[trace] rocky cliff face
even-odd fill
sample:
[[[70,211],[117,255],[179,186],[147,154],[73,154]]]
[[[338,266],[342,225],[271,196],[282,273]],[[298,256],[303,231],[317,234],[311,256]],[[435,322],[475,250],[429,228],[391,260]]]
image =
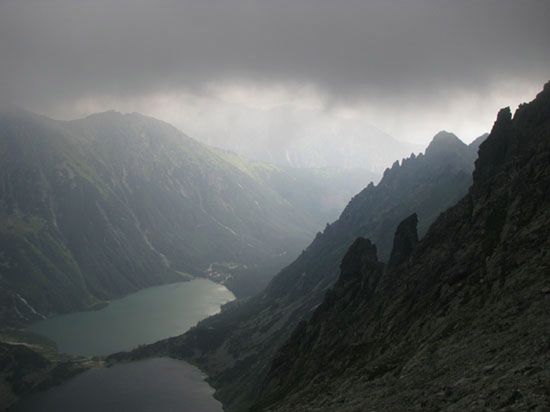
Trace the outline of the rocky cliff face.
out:
[[[283,344],[300,321],[309,318],[312,312],[322,301],[326,291],[337,280],[340,262],[348,248],[358,236],[368,237],[377,243],[378,253],[386,259],[390,258],[392,234],[401,220],[418,210],[418,220],[423,232],[438,214],[465,194],[471,183],[471,173],[476,152],[449,133],[439,133],[423,155],[413,156],[387,169],[378,185],[371,184],[351,200],[338,220],[325,228],[296,260],[277,275],[264,292],[245,302],[237,302],[226,308],[220,315],[207,319],[186,334],[134,352],[131,357],[147,356],[159,352],[186,359],[197,364],[207,372],[219,398],[230,411],[246,409],[257,397],[261,382],[267,374],[271,360],[277,348]],[[413,240],[403,235],[403,249]]]
[[[323,206],[322,201],[330,187],[325,174],[303,172],[298,177],[293,171],[251,162],[204,146],[165,123],[137,114],[104,113],[69,122],[56,121],[19,110],[0,112],[0,297],[0,327],[25,323],[51,314],[88,308],[107,300],[149,286],[183,279],[181,272],[204,275],[206,270],[215,266],[209,273],[232,281],[229,285],[239,295],[253,292],[257,286],[254,273],[269,267],[273,273],[296,256],[319,226],[325,223],[328,211],[340,204],[341,200]],[[296,195],[303,181],[311,182],[309,191]],[[240,282],[238,276],[246,270],[248,278]],[[320,205],[315,213],[310,205],[314,203]],[[226,267],[231,269],[232,279],[226,274]]]
[[[357,239],[342,261],[340,279],[308,321],[302,322],[274,358],[253,410],[261,411],[466,410],[547,410],[550,406],[550,199],[550,82],[533,102],[520,106],[513,118],[508,108],[500,112],[490,135],[480,148],[472,186],[465,197],[436,220],[421,241],[415,246],[414,217],[406,219],[396,230],[392,256],[400,256],[389,265],[380,264],[375,248],[368,240]]]

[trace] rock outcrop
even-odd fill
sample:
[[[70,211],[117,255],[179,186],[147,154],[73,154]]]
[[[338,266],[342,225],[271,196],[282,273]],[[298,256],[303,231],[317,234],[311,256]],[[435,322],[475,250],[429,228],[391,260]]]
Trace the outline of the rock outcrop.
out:
[[[408,258],[412,253],[418,242],[417,224],[418,220],[416,213],[414,213],[399,224],[395,233],[392,251],[388,262],[388,266],[397,266]]]

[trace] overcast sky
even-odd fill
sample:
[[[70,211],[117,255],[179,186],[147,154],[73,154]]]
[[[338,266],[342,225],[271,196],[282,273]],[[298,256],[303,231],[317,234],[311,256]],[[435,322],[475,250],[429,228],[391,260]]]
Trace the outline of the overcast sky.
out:
[[[124,111],[138,111],[168,120],[195,136],[246,126],[247,119],[259,110],[267,111],[282,105],[316,112],[331,118],[366,121],[403,141],[425,142],[440,129],[452,130],[467,141],[490,128],[498,108],[531,99],[550,77],[550,1],[544,0],[422,0],[384,1],[308,0],[233,1],[229,0],[163,1],[123,0],[0,0],[0,100],[57,118],[71,118],[112,108]]]

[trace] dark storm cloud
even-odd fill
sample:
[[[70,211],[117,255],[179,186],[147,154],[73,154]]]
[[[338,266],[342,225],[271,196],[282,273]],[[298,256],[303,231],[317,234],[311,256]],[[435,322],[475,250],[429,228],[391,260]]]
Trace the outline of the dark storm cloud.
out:
[[[306,1],[98,1],[0,0],[0,92],[4,100],[39,107],[93,95],[107,94],[126,98],[173,90],[204,90],[205,85],[246,82],[261,84],[307,84],[315,87],[330,100],[345,101],[360,99],[392,101],[444,97],[458,91],[474,91],[482,93],[496,81],[540,79],[550,76],[550,2],[543,0],[501,1],[447,1],[443,0],[359,1],[310,0]]]

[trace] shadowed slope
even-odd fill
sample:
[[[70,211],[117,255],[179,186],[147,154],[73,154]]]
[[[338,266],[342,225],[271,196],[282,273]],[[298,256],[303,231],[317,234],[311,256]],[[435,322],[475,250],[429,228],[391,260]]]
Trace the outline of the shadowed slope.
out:
[[[260,400],[252,410],[263,411],[457,410],[546,410],[550,404],[550,317],[550,240],[550,82],[533,102],[520,106],[513,119],[508,108],[501,110],[490,135],[480,148],[472,188],[461,201],[438,218],[411,254],[397,265],[384,267],[372,252],[374,246],[350,248],[342,263],[340,279],[308,321],[301,324],[277,354],[262,388]],[[406,219],[396,232],[394,249],[400,247],[404,236],[414,226]],[[354,244],[369,244],[365,239]]]

